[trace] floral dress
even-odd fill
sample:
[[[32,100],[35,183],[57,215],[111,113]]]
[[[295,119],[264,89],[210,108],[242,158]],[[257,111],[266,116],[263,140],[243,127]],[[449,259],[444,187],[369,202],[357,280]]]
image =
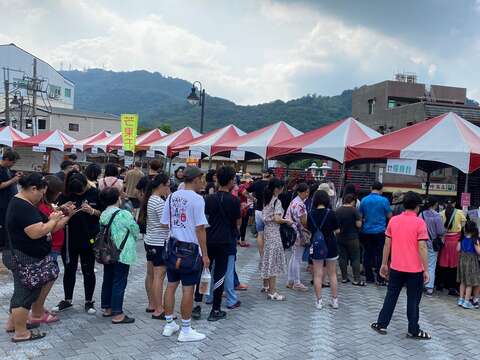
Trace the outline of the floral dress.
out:
[[[260,271],[263,279],[278,276],[284,273],[286,268],[286,260],[280,234],[280,225],[273,220],[275,215],[283,216],[284,212],[280,200],[274,197],[269,204],[265,206],[262,212],[262,217],[265,224],[264,237],[264,254],[261,263]]]

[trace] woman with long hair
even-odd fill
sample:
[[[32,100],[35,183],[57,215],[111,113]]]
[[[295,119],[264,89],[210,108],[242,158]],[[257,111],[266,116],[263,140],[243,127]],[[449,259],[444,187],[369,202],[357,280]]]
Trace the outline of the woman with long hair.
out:
[[[72,216],[67,227],[65,244],[62,249],[62,258],[65,268],[63,280],[64,294],[64,299],[60,301],[58,305],[52,309],[56,312],[66,310],[73,306],[72,300],[76,281],[76,275],[79,257],[84,280],[85,302],[85,312],[92,315],[96,313],[93,298],[96,282],[96,278],[94,270],[95,262],[95,257],[93,251],[94,240],[99,230],[99,218],[103,207],[99,200],[99,193],[97,189],[90,185],[85,175],[76,171],[71,171],[66,178],[65,194],[61,198],[60,203],[73,203],[77,210]]]
[[[102,173],[102,169],[99,165],[95,163],[91,163],[85,168],[84,173],[88,180],[91,186],[96,187],[98,187],[98,179]]]
[[[163,257],[165,250],[165,245],[168,239],[169,231],[160,225],[160,220],[162,216],[165,204],[165,200],[170,193],[170,184],[169,177],[163,172],[154,177],[149,183],[142,201],[141,211],[140,216],[146,224],[146,233],[144,237],[144,243],[147,261],[147,268],[145,284],[148,300],[147,312],[152,313],[152,318],[165,320],[165,316],[163,306],[163,285],[166,273],[166,267]]]
[[[440,251],[438,257],[438,271],[439,271],[437,279],[439,285],[437,288],[441,291],[445,286],[449,291],[449,295],[458,296],[458,285],[456,281],[456,277],[459,258],[459,254],[457,250],[457,245],[461,238],[462,230],[466,222],[466,218],[462,210],[456,209],[456,201],[448,201],[445,210],[441,212],[442,219],[446,230],[446,233],[444,239],[444,246]]]
[[[280,224],[294,224],[291,220],[283,218],[284,211],[282,207],[281,202],[277,197],[284,191],[284,182],[276,178],[274,178],[269,181],[264,194],[264,207],[262,211],[262,217],[265,225],[264,234],[264,253],[261,260],[261,276],[268,283],[268,288],[264,290],[267,292],[267,298],[271,300],[280,301],[285,300],[285,296],[281,295],[277,292],[276,281],[277,277],[285,272],[286,266],[285,256],[280,233]]]

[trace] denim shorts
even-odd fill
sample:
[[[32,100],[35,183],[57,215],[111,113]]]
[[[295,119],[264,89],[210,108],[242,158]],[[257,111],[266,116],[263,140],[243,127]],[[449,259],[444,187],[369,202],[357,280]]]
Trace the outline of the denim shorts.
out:
[[[202,270],[197,271],[189,273],[182,273],[176,270],[172,270],[167,268],[167,276],[168,282],[173,283],[180,282],[181,280],[182,286],[193,286],[197,284],[199,282],[201,275]]]
[[[262,211],[256,210],[255,211],[255,223],[257,232],[263,232],[265,227],[265,226],[262,215]]]
[[[164,260],[165,246],[157,246],[145,244],[144,245],[146,253],[146,257],[147,261],[152,262],[153,266],[155,267],[164,266],[166,265]]]

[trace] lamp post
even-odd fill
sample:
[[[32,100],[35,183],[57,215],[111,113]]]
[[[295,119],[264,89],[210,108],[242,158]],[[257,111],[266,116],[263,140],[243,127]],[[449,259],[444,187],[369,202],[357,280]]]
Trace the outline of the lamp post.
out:
[[[197,105],[201,106],[201,116],[200,129],[200,133],[203,133],[204,127],[204,118],[205,96],[205,89],[203,89],[202,85],[199,81],[195,81],[192,85],[191,93],[188,95],[187,100],[191,105]],[[198,95],[197,94],[197,88],[199,92],[200,96]],[[198,88],[197,87],[196,84],[198,84]]]

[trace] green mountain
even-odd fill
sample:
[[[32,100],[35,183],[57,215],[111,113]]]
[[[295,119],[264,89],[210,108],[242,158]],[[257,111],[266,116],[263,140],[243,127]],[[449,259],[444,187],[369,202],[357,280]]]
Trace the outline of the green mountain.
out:
[[[184,80],[146,71],[116,72],[97,69],[91,69],[86,71],[62,71],[63,75],[75,83],[75,105],[77,109],[114,113],[138,113],[143,127],[156,127],[166,123],[170,124],[174,130],[188,125],[198,129],[200,121],[200,107],[191,105],[185,100],[191,89],[191,84]],[[351,100],[352,90],[346,90],[341,95],[330,96],[309,95],[285,102],[278,100],[273,102],[249,106],[241,106],[222,98],[207,95],[205,105],[205,131],[233,124],[245,131],[252,131],[277,121],[282,120],[303,131],[314,129],[351,114]]]

